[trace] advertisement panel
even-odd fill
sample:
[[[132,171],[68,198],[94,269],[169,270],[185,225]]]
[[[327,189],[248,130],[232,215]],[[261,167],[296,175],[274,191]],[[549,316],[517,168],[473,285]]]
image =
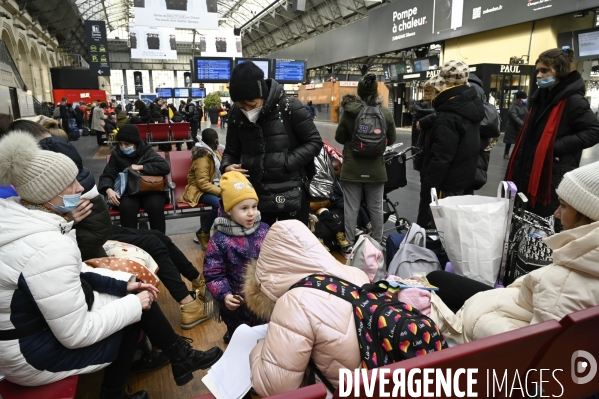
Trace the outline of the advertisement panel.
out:
[[[242,57],[242,45],[240,36],[235,36],[233,29],[221,29],[219,30],[210,32],[204,36],[201,36],[199,43],[200,51],[202,56],[223,57]]]
[[[176,40],[175,29],[159,28],[140,26],[135,26],[131,25],[129,30],[131,47],[131,58],[144,59],[177,59]]]
[[[87,48],[90,55],[89,61],[90,67],[90,74],[93,76],[110,76],[110,69],[107,39],[105,21],[99,21],[85,20],[85,27],[87,42]]]
[[[218,13],[217,0],[134,0],[135,21],[137,26],[165,27],[185,29],[218,29]]]
[[[373,55],[467,35],[498,28],[596,7],[596,0],[567,1],[563,0],[403,0],[369,11],[369,55]]]

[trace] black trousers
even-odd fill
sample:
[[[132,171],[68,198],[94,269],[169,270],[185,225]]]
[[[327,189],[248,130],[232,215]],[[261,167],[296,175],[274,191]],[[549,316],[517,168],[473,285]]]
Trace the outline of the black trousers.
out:
[[[425,229],[430,228],[434,228],[434,221],[432,213],[430,209],[431,199],[430,188],[421,187],[421,192],[417,220],[417,224]],[[438,193],[438,199],[456,196],[464,195],[464,190],[456,191],[451,191],[443,190]]]
[[[187,146],[188,150],[194,147],[197,142],[199,141],[197,136],[198,136],[199,123],[197,122],[192,122],[194,121],[190,122],[190,126],[191,136],[193,140],[193,143],[187,143]]]
[[[189,295],[189,290],[181,278],[181,274],[189,281],[197,279],[200,275],[199,271],[193,265],[173,242],[170,238],[158,231],[152,230],[142,230],[125,228],[113,224],[110,239],[135,245],[149,253],[159,266],[157,274],[174,299],[179,302]]]
[[[455,313],[462,307],[467,300],[479,292],[490,290],[495,288],[479,282],[456,274],[439,270],[431,272],[427,276],[429,283],[439,288],[437,294],[450,309]]]
[[[132,196],[123,196],[120,200],[119,213],[120,211],[121,225],[124,227],[137,229],[138,215],[139,208],[143,208],[148,215],[150,225],[151,229],[165,233],[166,229],[166,223],[164,213],[164,206],[166,203],[166,196],[162,193],[153,193],[151,194],[144,194]]]
[[[308,220],[310,208],[306,193],[302,189],[302,204],[300,210],[293,212],[276,212],[266,213],[261,211],[261,221],[265,223],[269,226],[271,226],[278,221],[294,219],[298,220],[304,224],[308,225],[309,219]]]
[[[510,149],[512,145],[511,143],[506,143],[505,148],[504,155],[509,155],[510,151]]]
[[[168,348],[175,343],[177,336],[170,324],[157,303],[153,302],[150,309],[142,312],[142,316],[140,322],[125,327],[118,354],[116,360],[105,369],[103,386],[108,389],[119,389],[125,386],[137,346],[141,329],[147,335],[153,344],[164,350]]]

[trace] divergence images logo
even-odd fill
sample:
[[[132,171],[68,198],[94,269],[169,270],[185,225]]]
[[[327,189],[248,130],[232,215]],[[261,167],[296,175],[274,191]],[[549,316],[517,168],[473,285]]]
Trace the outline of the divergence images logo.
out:
[[[597,372],[597,361],[590,353],[583,350],[578,350],[573,353],[571,359],[571,375],[574,383],[579,384],[585,384],[591,381],[596,376]],[[583,377],[578,377],[586,373],[588,373]],[[580,359],[583,358],[584,360]]]

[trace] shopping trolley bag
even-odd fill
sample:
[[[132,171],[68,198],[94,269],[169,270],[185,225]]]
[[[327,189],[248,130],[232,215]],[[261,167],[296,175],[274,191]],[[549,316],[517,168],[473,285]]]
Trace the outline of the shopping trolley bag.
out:
[[[456,273],[494,287],[498,276],[501,264],[504,240],[507,226],[509,203],[509,199],[503,196],[509,196],[508,182],[501,182],[498,189],[497,198],[473,195],[460,196],[438,199],[434,187],[431,191],[432,198],[431,209],[437,229],[442,237],[446,252]]]

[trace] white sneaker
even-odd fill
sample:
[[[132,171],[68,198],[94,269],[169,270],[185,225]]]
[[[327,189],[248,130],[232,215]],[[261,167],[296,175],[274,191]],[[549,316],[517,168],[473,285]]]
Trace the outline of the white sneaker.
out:
[[[359,228],[356,228],[355,231],[355,237],[357,237],[363,234],[366,234],[366,232]]]

